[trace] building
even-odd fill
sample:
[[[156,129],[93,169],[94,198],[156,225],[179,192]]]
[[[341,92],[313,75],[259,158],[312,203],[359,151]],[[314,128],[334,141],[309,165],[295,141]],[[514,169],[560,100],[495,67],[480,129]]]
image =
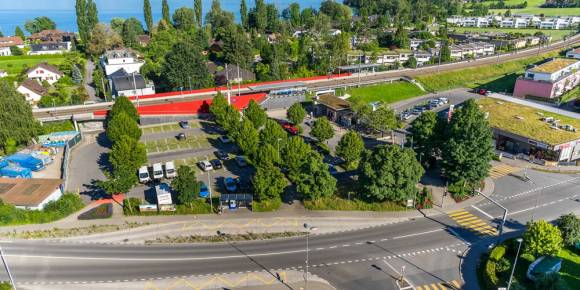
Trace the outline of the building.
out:
[[[489,123],[492,128],[496,149],[509,154],[524,154],[528,159],[544,162],[574,161],[580,159],[580,132],[575,128],[580,128],[580,120],[570,117],[551,112],[544,111],[537,108],[511,102],[489,98],[482,98],[477,101],[482,111],[487,114]]]
[[[350,115],[352,114],[351,104],[347,101],[340,98],[332,94],[324,94],[315,97],[314,102],[315,108],[315,112],[314,112],[316,116],[326,116],[329,120],[345,126],[351,126],[351,119]]]
[[[551,99],[559,97],[577,86],[580,81],[580,60],[576,59],[557,58],[549,61],[526,70],[525,75],[517,79],[514,90],[514,96],[519,98],[532,97],[538,97]]]
[[[110,85],[111,87],[113,96],[117,97],[122,96],[141,96],[146,95],[155,94],[155,89],[153,84],[147,83],[143,76],[137,72],[128,73],[123,69],[121,69],[109,76]]]
[[[24,48],[24,43],[20,37],[0,37],[0,56],[8,56],[12,55],[11,48],[12,47]]]
[[[43,30],[43,31],[30,35],[28,38],[31,43],[38,42],[73,42],[76,38],[76,34],[69,32],[64,32],[60,30]]]
[[[60,78],[65,75],[55,67],[51,65],[44,63],[40,63],[27,71],[26,74],[29,79],[35,79],[41,82],[46,81],[51,85],[57,82]]]
[[[472,18],[465,18],[463,21],[463,25],[461,26],[468,27],[477,27],[479,28],[484,27],[488,27],[490,23],[489,19],[485,17],[474,17]]]
[[[566,57],[570,58],[579,59],[580,59],[580,48],[575,49],[570,50],[566,53]]]
[[[505,28],[526,28],[529,24],[529,20],[524,18],[507,18],[500,21],[500,27]]]
[[[108,77],[114,73],[122,69],[129,74],[135,73],[139,73],[140,69],[145,63],[145,62],[138,59],[135,53],[127,49],[120,49],[116,50],[107,51],[101,58],[101,64],[105,71],[106,76]]]
[[[36,44],[31,44],[30,47],[29,55],[48,55],[61,54],[66,53],[71,51],[72,46],[72,42],[44,42]]]
[[[24,95],[26,101],[33,105],[37,104],[43,96],[47,95],[48,91],[38,80],[34,79],[26,79],[18,86],[17,91],[23,95]]]
[[[137,36],[137,41],[141,47],[147,47],[149,44],[151,40],[151,37],[149,35],[143,34],[145,35],[141,35]]]
[[[209,71],[214,77],[215,83],[217,86],[221,86],[226,85],[229,79],[230,84],[234,84],[255,81],[256,78],[254,73],[252,71],[242,68],[237,65],[233,64],[227,64],[222,67],[217,64],[213,62],[208,62],[207,65]]]
[[[3,202],[14,205],[16,208],[34,210],[42,210],[49,202],[58,200],[63,194],[62,190],[63,180],[57,179],[30,179],[8,178],[0,178],[0,198]]]

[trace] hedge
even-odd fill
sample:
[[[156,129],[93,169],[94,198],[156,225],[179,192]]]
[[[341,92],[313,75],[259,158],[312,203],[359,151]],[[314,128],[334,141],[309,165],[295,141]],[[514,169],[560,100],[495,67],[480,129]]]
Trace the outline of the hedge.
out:
[[[499,280],[496,274],[496,263],[490,259],[486,262],[485,269],[483,277],[484,283],[487,289],[494,289],[498,286],[496,286],[499,282]]]

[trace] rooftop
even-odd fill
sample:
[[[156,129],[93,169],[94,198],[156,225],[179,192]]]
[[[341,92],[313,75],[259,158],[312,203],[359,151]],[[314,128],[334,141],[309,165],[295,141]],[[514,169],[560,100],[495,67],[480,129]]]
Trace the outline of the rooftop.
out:
[[[4,202],[18,206],[37,206],[43,202],[48,197],[59,187],[62,185],[63,181],[59,179],[24,179],[0,178],[0,198]]]
[[[557,58],[553,60],[545,63],[544,63],[528,70],[531,72],[544,73],[554,73],[559,71],[577,62],[580,62],[580,60],[575,59]]]
[[[562,129],[553,129],[551,124],[541,120],[544,117],[552,117],[557,120],[559,125],[570,125],[576,128],[580,129],[580,120],[573,118],[510,102],[489,98],[483,98],[477,101],[483,111],[489,113],[489,122],[491,126],[505,131],[530,138],[553,146],[580,139],[580,130],[576,132],[567,131]]]
[[[347,101],[335,96],[336,95],[330,94],[319,95],[317,101],[322,104],[328,107],[337,111],[341,110],[350,109],[351,107],[350,103]]]
[[[15,37],[0,37],[0,47],[4,47],[19,46],[24,44],[23,40],[19,37],[13,36]]]
[[[47,71],[49,71],[61,76],[64,76],[64,73],[63,73],[56,67],[52,65],[45,63],[40,63],[31,68],[27,71],[27,74],[29,74],[32,72],[33,72],[38,69],[43,69]]]
[[[42,85],[38,80],[30,79],[26,79],[19,85],[21,86],[28,89],[33,92],[41,96],[45,96],[48,92],[48,90],[42,86]]]

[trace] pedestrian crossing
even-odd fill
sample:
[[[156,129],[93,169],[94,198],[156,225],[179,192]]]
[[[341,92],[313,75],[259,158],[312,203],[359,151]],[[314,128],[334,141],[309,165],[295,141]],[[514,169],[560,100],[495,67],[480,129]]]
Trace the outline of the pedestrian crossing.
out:
[[[453,211],[448,213],[448,216],[453,219],[456,223],[465,228],[481,236],[485,235],[496,236],[497,234],[497,229],[493,227],[486,222],[482,220],[478,217],[464,210]]]
[[[493,166],[491,169],[489,174],[492,179],[498,179],[505,176],[510,174],[521,170],[520,168],[512,166],[505,164],[499,164],[501,165]]]
[[[416,286],[414,290],[449,290],[453,289],[454,290],[458,290],[462,288],[460,284],[457,280],[453,280],[449,282],[437,283],[425,284],[420,286]]]

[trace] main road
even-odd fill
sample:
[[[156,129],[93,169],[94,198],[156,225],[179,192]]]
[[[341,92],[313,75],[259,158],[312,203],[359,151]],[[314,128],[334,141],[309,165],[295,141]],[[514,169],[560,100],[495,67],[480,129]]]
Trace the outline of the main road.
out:
[[[103,283],[117,281],[137,281],[153,279],[186,277],[196,275],[265,271],[275,272],[287,269],[304,270],[305,252],[305,239],[301,237],[267,241],[187,245],[112,245],[33,241],[6,241],[0,242],[15,279],[19,284],[42,283]],[[330,234],[312,235],[310,239],[310,271],[328,280],[339,289],[392,289],[394,280],[391,273],[398,273],[402,266],[406,267],[406,277],[416,286],[450,282],[462,284],[458,266],[461,253],[472,244],[485,242],[496,237],[465,229],[456,222],[452,214],[442,212],[438,215],[416,218],[409,221],[361,230]],[[503,177],[497,180],[494,197],[510,211],[507,226],[509,230],[521,230],[527,221],[540,218],[553,219],[563,213],[573,212],[580,213],[580,180],[578,176],[531,171],[527,173],[535,183],[527,183],[511,176]],[[495,227],[502,212],[489,202],[484,201],[463,210],[489,226]],[[464,289],[472,289],[474,280],[466,279]]]
[[[470,61],[465,61],[422,67],[414,69],[408,69],[379,72],[371,74],[351,75],[351,76],[326,79],[311,80],[305,82],[310,90],[351,86],[355,86],[359,84],[365,84],[378,83],[402,77],[411,77],[430,74],[438,72],[454,70],[471,67],[503,62],[528,57],[542,53],[560,50],[571,47],[580,42],[580,35],[576,35],[566,40],[557,42],[545,47],[525,49],[518,52],[502,54],[498,56],[491,56]],[[50,108],[34,109],[33,114],[38,119],[45,120],[53,118],[69,118],[73,115],[89,114],[98,111],[111,109],[113,102],[105,102],[87,105],[69,106]],[[189,94],[185,93],[179,95],[142,99],[138,101],[139,105],[154,105],[170,103],[177,103],[210,98],[216,94],[215,91]],[[248,93],[255,92],[248,88],[242,88],[239,93]]]

